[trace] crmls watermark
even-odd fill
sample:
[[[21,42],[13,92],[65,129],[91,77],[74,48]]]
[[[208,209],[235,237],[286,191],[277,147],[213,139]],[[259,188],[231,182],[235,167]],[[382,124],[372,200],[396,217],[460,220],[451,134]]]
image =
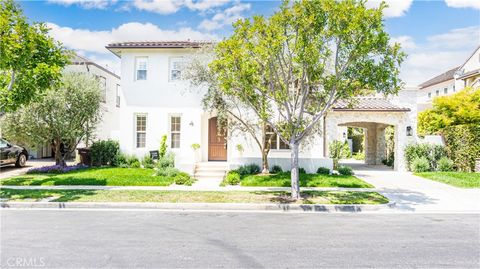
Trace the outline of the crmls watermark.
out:
[[[15,257],[11,257],[7,258],[6,263],[8,267],[22,267],[33,268],[38,267],[38,268],[46,266],[44,257],[23,257],[13,256]]]

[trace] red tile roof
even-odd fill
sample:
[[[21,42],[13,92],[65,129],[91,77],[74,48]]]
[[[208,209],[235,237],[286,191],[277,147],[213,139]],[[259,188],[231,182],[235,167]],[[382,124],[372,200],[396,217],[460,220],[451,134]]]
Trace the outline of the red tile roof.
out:
[[[125,42],[111,43],[106,46],[107,49],[116,48],[198,48],[204,45],[213,43],[213,41],[192,41],[189,40],[185,41],[147,41]]]
[[[365,97],[363,98],[357,98],[354,102],[350,103],[349,102],[341,101],[337,102],[333,107],[333,111],[382,111],[397,112],[410,111],[410,109],[405,107],[401,107],[391,103],[387,100],[383,98],[375,98]]]

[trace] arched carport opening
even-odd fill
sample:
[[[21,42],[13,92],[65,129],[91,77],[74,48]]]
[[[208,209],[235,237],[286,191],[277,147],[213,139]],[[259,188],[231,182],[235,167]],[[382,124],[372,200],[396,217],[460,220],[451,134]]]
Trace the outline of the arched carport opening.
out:
[[[361,98],[353,105],[340,103],[335,106],[332,111],[328,113],[325,119],[325,133],[324,137],[325,141],[325,156],[328,156],[328,146],[333,140],[344,140],[345,127],[352,127],[363,128],[365,131],[365,163],[371,165],[382,164],[382,160],[386,159],[385,152],[386,147],[385,132],[385,128],[390,126],[394,127],[394,170],[405,171],[404,153],[404,149],[407,143],[407,134],[406,129],[408,125],[408,112],[411,110],[407,108],[402,108],[392,104],[388,100],[380,98]]]

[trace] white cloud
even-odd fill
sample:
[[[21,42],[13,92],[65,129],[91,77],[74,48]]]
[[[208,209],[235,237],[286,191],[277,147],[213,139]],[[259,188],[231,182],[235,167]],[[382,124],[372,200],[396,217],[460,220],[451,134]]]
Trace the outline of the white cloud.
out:
[[[427,40],[436,46],[452,48],[456,48],[464,46],[474,46],[480,44],[480,27],[476,26],[471,27],[457,29],[454,29],[446,33],[432,36],[427,38]]]
[[[478,0],[445,0],[447,6],[457,8],[469,8],[480,9],[480,1]]]
[[[400,43],[402,49],[413,49],[417,47],[417,46],[415,43],[413,38],[409,36],[400,36],[396,37],[392,37],[391,39],[391,43]]]
[[[49,3],[59,4],[67,6],[74,5],[78,5],[84,8],[89,9],[104,9],[111,5],[115,4],[118,0],[48,0]]]
[[[122,25],[109,31],[93,31],[85,29],[75,29],[68,27],[62,27],[52,23],[46,23],[50,29],[50,35],[61,42],[67,47],[72,49],[98,53],[109,53],[105,48],[106,45],[113,42],[132,41],[159,40],[184,40],[188,39],[195,40],[214,40],[219,38],[215,35],[203,33],[192,29],[188,27],[181,28],[177,30],[164,30],[153,24],[149,23],[130,22]]]
[[[250,9],[252,5],[248,4],[244,4],[238,3],[233,6],[215,14],[211,19],[206,19],[201,22],[199,26],[200,29],[208,30],[209,31],[221,28],[227,25],[231,24],[237,20],[242,18],[242,13]]]
[[[176,12],[180,9],[184,7],[194,11],[205,11],[222,6],[229,2],[229,0],[135,0],[131,4],[136,8],[140,10],[148,11],[160,14],[171,14]]]
[[[383,12],[384,12],[384,17],[388,18],[391,17],[400,17],[406,14],[406,13],[409,9],[413,1],[414,0],[384,0],[388,6]],[[369,0],[366,2],[366,6],[370,8],[375,8],[379,7],[379,6],[382,1],[383,0]]]
[[[480,31],[480,27],[476,26],[457,29],[453,29],[445,33],[427,37],[424,43],[410,43],[413,39],[406,37],[391,38],[407,46],[402,46],[409,56],[402,65],[401,74],[402,79],[409,85],[417,85],[442,73],[462,64],[479,44]]]
[[[76,29],[68,27],[64,27],[51,23],[46,24],[51,29],[49,33],[52,37],[61,42],[68,48],[74,50],[78,53],[87,57],[99,64],[106,65],[118,73],[119,71],[119,61],[104,47],[108,44],[113,42],[132,41],[161,40],[215,40],[219,39],[216,35],[208,34],[186,27],[175,30],[164,30],[153,24],[147,23],[130,22],[121,25],[108,31],[93,31],[86,29]]]

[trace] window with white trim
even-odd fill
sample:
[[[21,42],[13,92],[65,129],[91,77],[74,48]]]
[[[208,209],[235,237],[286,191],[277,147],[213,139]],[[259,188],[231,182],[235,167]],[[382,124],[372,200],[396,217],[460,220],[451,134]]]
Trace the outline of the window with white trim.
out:
[[[146,144],[146,129],[147,119],[147,115],[143,114],[139,114],[135,116],[135,120],[136,140],[136,147],[139,148],[145,148]]]
[[[444,94],[447,94],[448,92],[448,88],[444,88]]]
[[[116,106],[119,107],[120,107],[120,95],[121,87],[118,83],[116,86]]]
[[[428,94],[428,98],[430,99],[432,94],[430,91]]]
[[[170,58],[170,73],[169,73],[171,82],[172,81],[179,80],[182,78],[182,73],[184,65],[184,59],[181,57],[173,57],[175,58]]]
[[[436,96],[439,96],[440,95],[440,91],[438,90],[436,90]]]
[[[147,78],[147,70],[148,58],[146,57],[137,57],[135,60],[135,80],[146,80]]]
[[[179,116],[171,116],[170,119],[170,126],[171,138],[170,136],[171,142],[171,148],[180,148],[181,125],[181,117]]]
[[[284,150],[289,149],[289,146],[276,134],[271,126],[267,126],[266,135],[267,135],[267,139],[271,139],[270,149],[275,150]]]

